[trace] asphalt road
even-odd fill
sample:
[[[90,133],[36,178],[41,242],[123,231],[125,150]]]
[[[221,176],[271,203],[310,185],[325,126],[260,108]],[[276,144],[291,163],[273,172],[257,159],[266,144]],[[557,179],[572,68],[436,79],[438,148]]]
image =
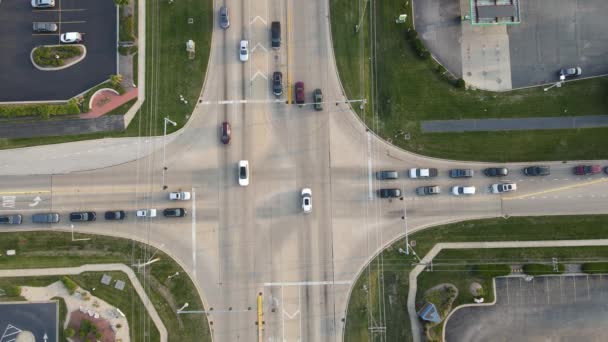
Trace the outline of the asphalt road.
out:
[[[3,53],[0,59],[0,82],[3,86],[0,95],[0,102],[67,100],[108,79],[109,75],[117,72],[116,43],[116,7],[112,1],[81,0],[57,0],[55,9],[33,10],[28,1],[4,1],[0,4],[0,44]],[[35,46],[59,44],[59,34],[74,31],[84,33],[84,44],[87,49],[87,55],[85,59],[72,67],[58,71],[40,71],[33,66],[30,60],[30,52]],[[59,23],[59,31],[53,34],[33,34],[31,25],[34,21]]]
[[[540,179],[525,178],[518,172],[525,164],[507,164],[512,171],[509,180],[518,182],[518,192],[506,196],[490,194],[486,188],[496,180],[483,177],[479,171],[490,164],[437,160],[402,151],[374,137],[344,103],[331,49],[326,2],[281,1],[275,0],[231,4],[231,27],[225,32],[216,25],[204,93],[186,128],[167,138],[166,152],[162,148],[162,139],[115,139],[0,152],[2,213],[19,212],[25,215],[50,210],[60,212],[64,218],[52,228],[69,231],[71,227],[66,218],[70,211],[96,209],[100,219],[94,223],[76,223],[73,230],[133,238],[153,244],[176,258],[195,280],[208,310],[214,336],[216,341],[253,340],[257,337],[257,295],[263,293],[264,340],[341,341],[349,291],[359,272],[379,250],[406,233],[440,224],[483,217],[606,213],[607,178],[604,174],[591,177],[574,177],[570,170],[577,162],[550,162],[553,175]],[[316,112],[309,106],[285,105],[286,94],[277,103],[270,91],[270,74],[282,69],[285,82],[305,81],[308,102],[313,88],[322,88],[326,99],[323,112]],[[188,218],[136,219],[134,211],[141,208],[161,209],[180,206],[190,209]],[[442,174],[432,181],[404,179],[407,168],[421,166],[438,167]],[[282,22],[283,46],[276,52],[269,48],[269,25],[274,19]],[[404,188],[404,200],[379,200],[374,194],[378,188],[389,185]],[[478,176],[461,183],[448,178],[446,169],[465,166],[475,169]],[[450,185],[469,184],[478,186],[478,195],[461,199],[447,194]],[[249,187],[238,187],[236,165],[240,159],[249,159],[251,170]],[[444,193],[432,198],[416,197],[413,192],[416,187],[433,183],[441,186]],[[301,213],[300,190],[306,186],[313,190],[313,212],[309,216]],[[383,184],[375,180],[374,171],[391,168],[400,171],[401,179]],[[101,220],[101,212],[112,209],[128,210],[128,219],[119,223]],[[219,143],[219,126],[225,119],[232,124],[233,141],[228,147]],[[168,201],[168,192],[180,189],[193,191],[193,200],[178,204]],[[238,43],[243,36],[250,40],[250,60],[246,63],[238,62]],[[32,226],[28,217],[19,229],[49,229],[50,225]]]

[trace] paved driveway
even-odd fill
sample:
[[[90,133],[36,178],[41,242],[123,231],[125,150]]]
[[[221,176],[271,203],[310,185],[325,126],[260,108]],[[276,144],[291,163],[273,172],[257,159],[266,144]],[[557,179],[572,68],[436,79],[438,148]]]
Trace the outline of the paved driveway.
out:
[[[32,9],[28,1],[0,1],[0,48],[3,53],[0,56],[0,83],[2,87],[0,94],[0,102],[23,101],[66,100],[103,81],[116,72],[116,11],[113,1],[79,0],[57,0],[55,9],[37,10]],[[84,33],[84,44],[87,48],[87,56],[83,61],[74,66],[61,71],[39,71],[30,62],[30,52],[36,45],[59,44],[59,34],[32,34],[32,23],[36,21],[59,23],[59,32],[77,31]]]
[[[606,341],[605,336],[608,332],[608,327],[605,323],[608,319],[606,307],[608,303],[608,276],[583,276],[561,276],[535,277],[531,282],[525,282],[522,277],[500,278],[496,279],[497,293],[497,303],[493,306],[462,308],[455,312],[447,322],[446,333],[446,341],[512,341],[515,335],[518,341]]]

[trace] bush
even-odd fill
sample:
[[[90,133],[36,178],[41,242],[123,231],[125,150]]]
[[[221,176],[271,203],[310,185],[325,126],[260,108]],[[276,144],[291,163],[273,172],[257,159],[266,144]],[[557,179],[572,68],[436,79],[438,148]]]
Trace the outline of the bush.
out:
[[[418,35],[416,30],[411,29],[406,32],[406,39],[409,41],[411,41],[418,38]]]
[[[0,106],[0,117],[11,118],[17,117],[38,116],[44,119],[47,119],[54,115],[80,114],[80,110],[76,99],[72,99],[65,104],[39,104],[17,105],[12,105]]]
[[[119,46],[118,49],[118,53],[123,56],[125,56],[129,55],[130,51],[130,48],[125,46]]]
[[[66,287],[68,291],[71,295],[74,294],[78,286],[75,282],[68,277],[67,276],[63,276],[62,279],[62,281],[65,287]]]
[[[511,269],[510,265],[504,264],[485,264],[481,265],[475,265],[472,270],[474,274],[478,276],[492,278],[501,276],[505,276],[511,273]]]
[[[64,330],[64,333],[65,337],[73,337],[75,334],[75,330],[72,328],[68,328]]]
[[[562,274],[566,267],[562,264],[558,264],[558,270],[557,272],[553,270],[553,265],[549,264],[525,264],[523,267],[523,273],[534,276],[538,275],[555,274]]]
[[[120,20],[119,34],[119,38],[121,42],[125,42],[134,41],[133,30],[133,18],[131,15],[124,17],[123,16]]]
[[[446,71],[445,67],[440,64],[437,64],[436,68],[435,66],[435,70],[440,74],[443,75]]]
[[[457,88],[464,89],[466,84],[465,85],[465,81],[461,78],[458,78],[455,83],[455,85]]]
[[[584,273],[593,274],[597,274],[608,273],[608,262],[596,262],[594,263],[586,263],[582,264],[582,270]]]

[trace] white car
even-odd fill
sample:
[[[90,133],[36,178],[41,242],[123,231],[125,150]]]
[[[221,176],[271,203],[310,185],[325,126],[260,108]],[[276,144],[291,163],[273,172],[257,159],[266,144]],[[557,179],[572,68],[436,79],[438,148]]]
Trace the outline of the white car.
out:
[[[476,190],[477,189],[473,186],[455,186],[451,188],[451,192],[452,194],[457,196],[464,195],[474,195]]]
[[[248,186],[249,184],[249,164],[247,160],[240,160],[238,164],[238,181],[240,186]]]
[[[55,7],[55,0],[31,0],[31,6],[34,8],[50,8]]]
[[[493,193],[497,193],[510,192],[514,191],[518,188],[517,187],[515,183],[499,183],[495,184],[492,184],[491,188],[491,192]]]
[[[169,195],[169,199],[172,200],[190,200],[191,196],[190,192],[171,192]]]
[[[241,40],[240,43],[239,53],[239,57],[241,62],[245,62],[248,61],[249,57],[248,45],[248,41],[246,40]]]
[[[78,32],[68,32],[60,35],[60,41],[63,43],[80,43],[82,40],[82,34]]]
[[[137,210],[136,215],[138,217],[156,217],[157,215],[157,210],[155,209],[139,209],[141,210]]]
[[[311,213],[312,209],[312,194],[311,189],[307,188],[303,188],[301,192],[302,202],[302,208],[304,212],[305,213]]]

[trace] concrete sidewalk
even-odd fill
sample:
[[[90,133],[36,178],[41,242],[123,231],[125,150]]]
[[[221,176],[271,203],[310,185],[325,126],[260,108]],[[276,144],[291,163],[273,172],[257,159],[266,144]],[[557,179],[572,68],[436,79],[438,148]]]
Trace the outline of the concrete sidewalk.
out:
[[[25,269],[4,269],[0,270],[0,277],[29,277],[48,276],[71,275],[76,275],[85,272],[119,271],[128,275],[129,279],[157,328],[159,332],[161,342],[167,342],[168,338],[167,331],[154,306],[147,295],[134,272],[131,268],[123,264],[87,264],[77,267],[53,268]],[[129,323],[135,324],[133,321]]]
[[[409,289],[407,301],[407,308],[411,326],[413,342],[422,342],[422,328],[415,307],[417,288],[417,277],[443,249],[471,249],[494,248],[525,248],[548,247],[578,247],[601,246],[608,246],[608,239],[592,239],[590,240],[553,240],[531,241],[507,241],[483,242],[438,243],[429,251],[415,268],[409,273]]]
[[[493,119],[474,119],[452,120],[436,120],[422,121],[421,126],[422,132],[427,133],[452,132],[495,131],[524,130],[541,130],[564,129],[590,128],[599,127],[608,127],[608,115],[598,115],[594,116],[545,117],[521,118]]]

